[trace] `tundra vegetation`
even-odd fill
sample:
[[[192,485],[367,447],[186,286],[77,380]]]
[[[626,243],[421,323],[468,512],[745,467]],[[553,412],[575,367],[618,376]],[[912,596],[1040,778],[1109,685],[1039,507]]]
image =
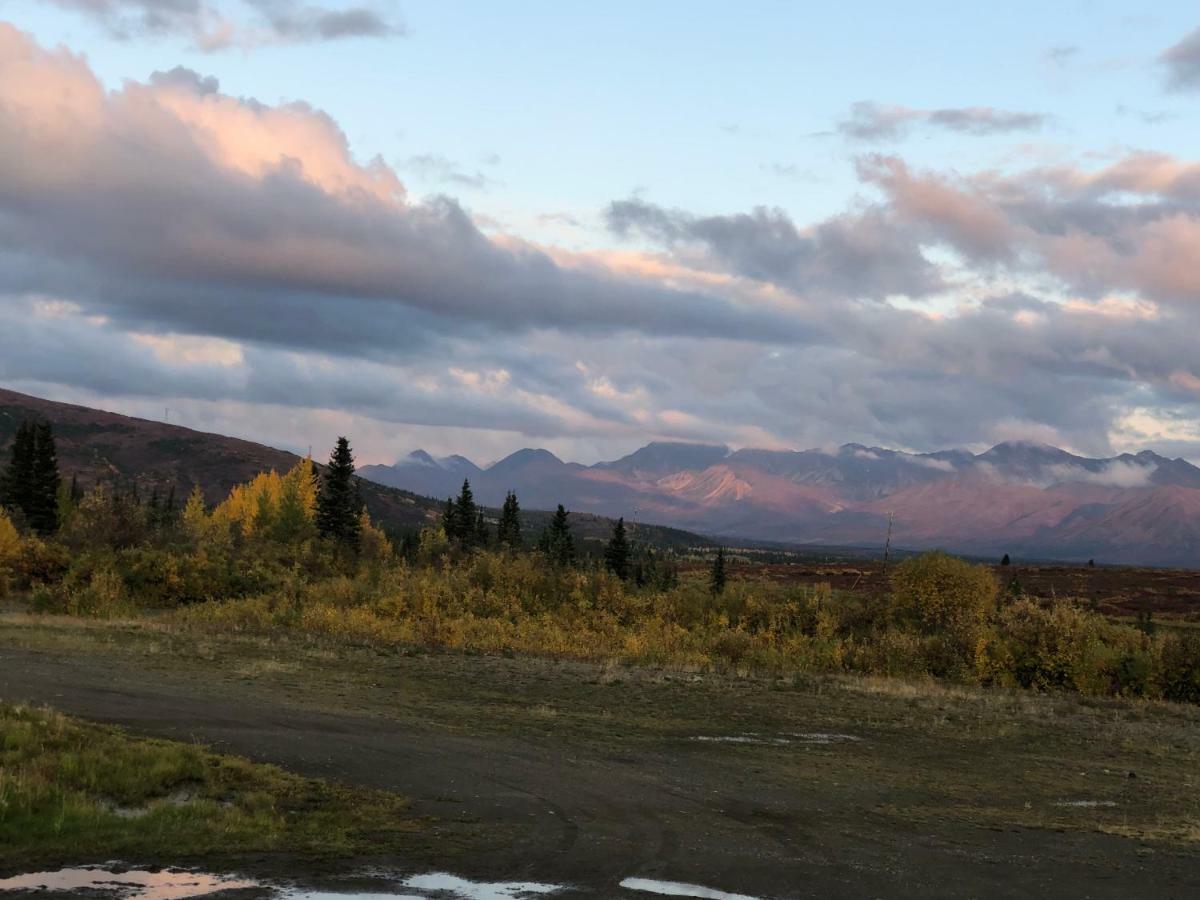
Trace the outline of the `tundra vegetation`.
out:
[[[540,537],[522,534],[519,500],[511,494],[497,520],[474,501],[468,482],[446,505],[442,519],[414,534],[386,535],[361,509],[350,444],[341,437],[322,472],[306,458],[288,473],[264,472],[210,509],[197,489],[179,506],[173,496],[143,496],[107,485],[64,488],[54,463],[53,435],[45,424],[25,431],[2,481],[6,513],[0,513],[0,588],[27,602],[34,611],[103,618],[151,615],[200,630],[260,633],[295,632],[356,644],[395,645],[633,663],[698,671],[751,671],[767,674],[852,673],[1200,703],[1200,635],[1193,630],[1116,622],[1068,597],[1045,602],[1024,595],[1015,581],[1003,592],[991,570],[938,552],[908,559],[890,569],[890,591],[868,596],[815,584],[773,584],[739,577],[736,555],[719,548],[706,571],[680,575],[677,557],[637,544],[635,532],[618,520],[609,547],[590,553],[572,538],[569,512],[560,506]]]
[[[185,859],[226,854],[233,848],[243,854],[285,850],[306,857],[331,857],[374,851],[404,843],[418,825],[397,795],[304,778],[273,767],[214,753],[194,744],[133,737],[118,729],[77,721],[52,711],[0,704],[0,866],[27,866],[120,854],[133,858]]]

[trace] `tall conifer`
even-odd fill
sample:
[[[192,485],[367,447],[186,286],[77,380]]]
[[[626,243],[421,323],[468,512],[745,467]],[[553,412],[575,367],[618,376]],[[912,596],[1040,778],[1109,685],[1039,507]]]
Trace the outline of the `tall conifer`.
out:
[[[24,421],[18,426],[10,453],[10,460],[0,479],[0,505],[12,513],[27,521],[33,495],[36,447],[35,425],[30,421]]]
[[[351,447],[346,437],[339,437],[331,454],[329,465],[321,480],[317,500],[317,525],[321,534],[352,546],[357,546],[361,529],[360,518],[362,506]]]
[[[564,567],[573,564],[575,560],[575,548],[568,518],[569,514],[560,503],[548,528],[544,533],[539,543],[539,547],[556,566]]]
[[[449,535],[465,546],[472,546],[476,543],[477,527],[480,512],[474,499],[472,490],[468,479],[464,479],[459,496],[454,505],[455,534]]]
[[[510,490],[506,496],[501,512],[498,528],[498,540],[500,544],[512,548],[517,548],[521,546],[522,540],[519,502],[515,493]]]
[[[725,589],[727,580],[725,548],[721,545],[718,549],[711,568],[709,581],[710,591],[715,595],[721,595]]]
[[[61,485],[61,478],[58,466],[56,445],[52,427],[49,422],[41,422],[35,426],[35,452],[33,469],[34,485],[34,501],[30,516],[30,525],[42,535],[48,535],[57,531],[59,523],[58,512],[59,492]]]
[[[614,574],[622,580],[626,580],[630,573],[630,548],[622,516],[614,525],[612,536],[605,550],[605,566]]]

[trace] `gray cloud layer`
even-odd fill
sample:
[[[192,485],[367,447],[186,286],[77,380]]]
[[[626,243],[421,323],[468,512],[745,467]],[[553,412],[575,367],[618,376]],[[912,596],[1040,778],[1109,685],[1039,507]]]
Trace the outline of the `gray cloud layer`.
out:
[[[1160,60],[1166,71],[1166,81],[1169,89],[1179,91],[1188,91],[1200,89],[1200,27],[1190,33],[1177,43],[1162,53]]]
[[[49,0],[57,5],[87,15],[116,37],[123,39],[139,37],[182,37],[191,41],[201,50],[216,51],[235,46],[243,47],[267,43],[299,43],[350,38],[379,37],[404,34],[403,26],[378,9],[366,6],[336,9],[302,3],[298,0],[242,0],[232,16],[218,5],[207,0]],[[244,21],[236,17],[242,12]]]
[[[605,214],[609,227],[617,234],[625,237],[636,231],[686,257],[690,263],[721,268],[746,277],[774,283],[804,294],[828,296],[882,298],[893,293],[922,297],[945,287],[935,267],[922,255],[919,244],[882,211],[877,209],[832,218],[808,229],[799,229],[783,211],[760,208],[746,214],[699,217],[633,199],[612,203]]]
[[[901,140],[916,126],[932,127],[968,135],[979,136],[1038,130],[1046,124],[1047,118],[1042,114],[998,110],[988,107],[920,109],[864,101],[852,105],[850,117],[838,124],[838,131],[846,137],[861,141]]]

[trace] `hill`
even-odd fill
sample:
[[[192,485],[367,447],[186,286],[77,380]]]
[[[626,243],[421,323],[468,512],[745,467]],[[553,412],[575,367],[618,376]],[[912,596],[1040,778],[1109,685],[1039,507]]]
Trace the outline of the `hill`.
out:
[[[174,488],[180,501],[198,484],[211,504],[223,499],[234,486],[272,469],[285,472],[302,458],[293,453],[241,439],[39,398],[0,388],[0,459],[7,459],[8,448],[19,424],[28,417],[48,421],[54,426],[61,470],[66,480],[75,476],[83,488],[102,482],[137,488],[145,496],[156,489],[162,494]],[[462,457],[442,462],[440,470],[448,480],[436,484],[436,489],[406,490],[361,478],[362,495],[372,517],[393,531],[415,528],[439,521],[444,501],[423,494],[441,496],[457,492],[464,477],[475,478],[479,470]],[[631,532],[636,539],[662,547],[681,548],[708,544],[708,540],[687,531],[654,525],[634,525]],[[609,539],[613,520],[582,512],[572,514],[572,526],[579,540],[585,543]],[[552,515],[521,496],[526,534],[537,535]],[[557,496],[543,491],[538,496],[555,497],[543,504],[548,507],[559,503]]]
[[[296,454],[244,440],[85,407],[51,401],[0,388],[0,451],[7,460],[7,449],[21,421],[28,418],[44,419],[53,425],[63,478],[76,477],[84,489],[100,482],[136,488],[145,496],[156,489],[162,494],[174,488],[181,501],[198,484],[210,504],[224,498],[234,486],[272,469],[282,472],[291,468],[302,458]],[[362,480],[363,497],[372,517],[393,529],[417,527],[441,514],[436,502],[406,491]]]

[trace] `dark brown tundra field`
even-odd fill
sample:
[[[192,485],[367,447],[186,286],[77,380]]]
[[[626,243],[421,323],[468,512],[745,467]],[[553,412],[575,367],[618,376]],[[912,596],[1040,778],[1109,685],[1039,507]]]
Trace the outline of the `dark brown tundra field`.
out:
[[[419,826],[391,836],[383,854],[301,860],[284,855],[223,853],[202,858],[137,859],[330,884],[368,864],[399,872],[446,871],[473,878],[546,882],[570,887],[562,896],[651,897],[618,886],[629,877],[684,882],[747,897],[1191,897],[1200,891],[1200,710],[1178,705],[993,691],[851,677],[801,677],[782,681],[655,672],[617,666],[341,647],[301,639],[198,635],[149,623],[102,623],[10,613],[0,619],[0,700],[39,704],[142,734],[196,742],[307,775],[408,796],[402,815]],[[24,867],[0,850],[5,875]],[[57,864],[97,863],[64,852]]]
[[[1200,570],[1121,566],[1040,563],[1028,564],[1016,561],[1006,566],[990,565],[999,583],[1006,589],[1017,588],[1021,594],[1039,600],[1072,599],[1113,618],[1134,618],[1140,613],[1149,613],[1157,619],[1179,622],[1200,622]],[[782,584],[830,585],[834,590],[881,598],[890,592],[886,566],[879,560],[859,560],[841,562],[760,564],[737,559],[732,569],[739,578]],[[683,572],[705,573],[705,563],[694,562],[683,566]]]

